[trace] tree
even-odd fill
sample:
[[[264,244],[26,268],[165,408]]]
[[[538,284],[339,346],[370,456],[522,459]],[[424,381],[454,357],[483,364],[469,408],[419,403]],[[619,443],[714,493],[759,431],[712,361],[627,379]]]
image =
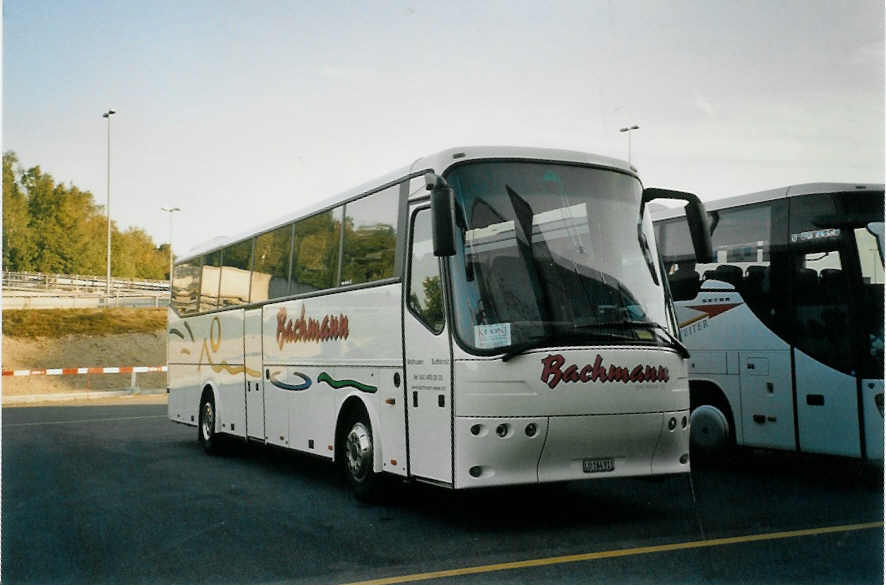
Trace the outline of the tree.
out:
[[[3,266],[5,270],[18,271],[35,270],[52,273],[104,274],[106,264],[106,240],[107,220],[103,213],[103,208],[95,202],[92,194],[73,185],[57,184],[51,176],[36,165],[23,172],[17,168],[18,160],[12,151],[3,154]],[[139,228],[131,228],[122,233],[112,221],[112,267],[114,276],[163,279],[168,270],[168,248],[158,249],[145,231]]]
[[[4,152],[3,157],[2,236],[3,255],[1,259],[5,270],[26,271],[34,270],[34,260],[36,253],[36,248],[31,227],[31,219],[27,198],[22,190],[16,175],[18,171],[16,168],[18,161],[14,152]]]

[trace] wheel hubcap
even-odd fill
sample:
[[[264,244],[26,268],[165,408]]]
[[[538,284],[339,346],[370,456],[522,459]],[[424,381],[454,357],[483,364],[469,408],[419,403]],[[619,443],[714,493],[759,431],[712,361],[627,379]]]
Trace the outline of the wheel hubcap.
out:
[[[209,440],[211,437],[214,430],[214,410],[212,405],[210,402],[206,402],[203,407],[202,430],[204,440]]]
[[[367,476],[372,464],[372,444],[371,435],[369,431],[363,423],[358,422],[351,429],[346,439],[345,449],[348,471],[352,478],[358,481],[362,481]]]

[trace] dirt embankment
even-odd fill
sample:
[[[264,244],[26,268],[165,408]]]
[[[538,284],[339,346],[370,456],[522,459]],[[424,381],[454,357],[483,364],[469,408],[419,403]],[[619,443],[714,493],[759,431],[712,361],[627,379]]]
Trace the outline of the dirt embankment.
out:
[[[166,364],[166,336],[164,330],[151,332],[123,333],[99,335],[77,334],[54,338],[48,337],[16,337],[4,335],[2,341],[2,369],[30,369],[53,368],[128,366],[157,366]],[[15,377],[9,376],[1,378],[3,395],[41,394],[109,389],[125,389],[130,386],[131,374],[102,374],[98,375],[72,375]],[[166,373],[137,374],[137,385],[142,388],[164,388],[166,384]]]

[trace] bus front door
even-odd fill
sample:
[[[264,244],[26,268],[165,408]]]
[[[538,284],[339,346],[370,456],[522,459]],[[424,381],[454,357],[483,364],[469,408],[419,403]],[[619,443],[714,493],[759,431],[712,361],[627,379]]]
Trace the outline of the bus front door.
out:
[[[444,314],[443,291],[438,258],[433,255],[430,216],[430,209],[426,207],[412,213],[408,277],[404,293],[405,396],[407,403],[407,417],[410,475],[449,484],[452,484],[452,393],[450,336],[446,330]]]
[[[244,333],[244,345],[246,424],[247,437],[265,440],[264,409],[264,397],[262,375],[262,309],[254,309],[245,312]]]

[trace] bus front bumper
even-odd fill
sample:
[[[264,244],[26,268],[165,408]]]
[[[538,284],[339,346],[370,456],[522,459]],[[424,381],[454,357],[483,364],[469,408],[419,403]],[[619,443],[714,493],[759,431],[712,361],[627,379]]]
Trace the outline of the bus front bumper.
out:
[[[615,477],[644,476],[689,472],[689,410],[670,412],[634,414],[494,418],[456,417],[455,488],[466,488]]]

